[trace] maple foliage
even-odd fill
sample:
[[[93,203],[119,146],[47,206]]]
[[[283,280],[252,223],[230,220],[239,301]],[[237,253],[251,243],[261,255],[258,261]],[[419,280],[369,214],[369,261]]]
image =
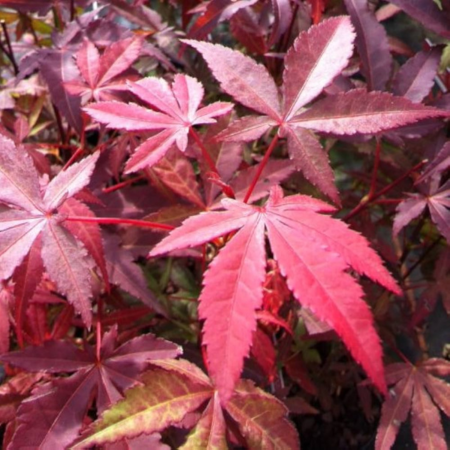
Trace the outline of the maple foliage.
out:
[[[231,103],[217,102],[202,108],[198,109],[204,94],[203,88],[199,82],[193,78],[183,75],[176,75],[171,88],[164,79],[148,78],[129,85],[129,90],[147,104],[161,111],[161,112],[145,109],[136,104],[122,104],[111,102],[99,102],[84,109],[94,118],[109,126],[134,131],[142,131],[163,130],[145,141],[138,147],[126,166],[125,172],[130,173],[146,167],[151,167],[160,160],[175,142],[180,151],[184,152],[187,148],[189,132],[194,125],[206,124],[216,122],[213,118],[228,113],[232,107]]]
[[[12,275],[15,268],[21,265],[37,238],[41,236],[42,242],[41,255],[45,268],[60,290],[76,308],[88,326],[91,322],[90,306],[88,300],[91,296],[90,273],[93,263],[91,256],[87,252],[83,240],[77,240],[61,223],[65,218],[57,213],[64,203],[80,191],[88,183],[99,154],[88,157],[59,174],[45,186],[43,195],[40,188],[38,174],[29,156],[17,148],[12,141],[0,136],[2,150],[0,158],[0,182],[1,188],[0,201],[12,207],[1,213],[0,217],[2,234],[0,263],[2,267],[0,278],[7,279]],[[42,268],[39,264],[31,270],[38,270],[42,276]],[[102,254],[97,254],[97,259],[103,264]],[[39,272],[33,276],[39,279]]]
[[[122,91],[127,89],[126,82],[133,78],[133,73],[123,74],[138,57],[140,53],[142,44],[142,40],[138,38],[127,38],[123,40],[115,42],[100,55],[95,45],[89,40],[85,40],[79,51],[76,53],[76,62],[83,80],[75,80],[66,82],[65,87],[70,94],[85,97],[89,100],[93,99],[97,101],[114,99],[113,91]]]
[[[151,2],[140,0],[0,0],[0,422],[3,448],[200,449],[290,449],[317,448],[415,447],[398,430],[410,416],[412,440],[419,449],[446,448],[441,412],[449,416],[448,357],[450,238],[449,54],[450,0],[333,0],[230,0]]]
[[[429,180],[428,185],[422,186],[422,192],[408,195],[410,196],[398,205],[397,210],[398,214],[396,215],[393,227],[393,232],[397,234],[412,220],[416,218],[422,214],[426,207],[428,207],[433,221],[436,225],[440,233],[450,242],[450,234],[449,223],[450,219],[449,212],[450,202],[449,198],[450,192],[450,185],[448,181],[439,187],[440,175],[449,165],[448,156],[450,149],[450,144],[447,142],[440,150],[433,162],[423,169],[424,171],[419,180]]]
[[[403,363],[392,364],[386,368],[387,383],[395,386],[390,391],[390,395],[383,406],[375,447],[377,449],[390,449],[401,424],[406,420],[410,410],[413,437],[418,449],[423,450],[432,448],[445,450],[447,447],[440,417],[439,408],[445,415],[450,415],[449,395],[450,391],[450,385],[436,375],[441,377],[449,375],[450,363],[446,360],[434,358],[416,366],[411,364]]]
[[[86,436],[73,445],[73,449],[84,448],[93,444],[103,444],[127,437],[131,437],[143,432],[150,434],[181,421],[185,415],[207,402],[207,406],[181,448],[227,448],[226,439],[225,410],[239,426],[241,434],[249,449],[265,448],[272,449],[287,449],[299,447],[297,434],[292,426],[285,418],[287,409],[279,400],[257,388],[249,380],[242,380],[236,388],[230,401],[223,411],[217,394],[207,376],[197,367],[184,360],[156,361],[151,362],[157,367],[144,374],[141,380],[142,384],[125,392],[125,398],[108,411],[97,421],[92,424]]]
[[[369,247],[363,238],[338,221],[317,213],[322,212],[331,212],[335,209],[320,201],[300,195],[283,198],[280,188],[273,188],[266,207],[255,207],[231,200],[221,202],[227,211],[205,213],[189,218],[151,251],[150,257],[186,247],[199,245],[234,231],[239,230],[214,260],[204,277],[199,312],[200,318],[205,320],[204,337],[208,358],[208,367],[224,402],[230,398],[243,366],[243,360],[248,354],[256,324],[255,312],[262,304],[265,261],[264,228],[267,230],[271,248],[289,287],[298,301],[312,310],[321,319],[329,323],[343,339],[357,361],[361,363],[378,388],[385,393],[380,344],[367,307],[361,299],[362,292],[358,285],[345,271],[351,267],[396,293],[400,293],[398,286],[382,265],[381,260]],[[219,280],[225,280],[221,286]]]
[[[12,442],[13,447],[24,445],[47,448],[69,444],[75,439],[82,424],[85,413],[95,392],[97,410],[101,412],[121,398],[124,390],[137,383],[139,373],[143,371],[149,360],[176,357],[181,351],[176,345],[149,335],[143,335],[127,342],[117,348],[117,327],[104,335],[98,357],[92,346],[79,351],[72,343],[60,341],[51,341],[40,347],[28,347],[25,351],[3,354],[2,360],[16,366],[34,372],[67,373],[76,372],[71,377],[53,381],[36,389],[26,403],[18,408],[18,430]],[[62,430],[56,434],[54,428]],[[32,433],[32,438],[26,433]]]
[[[447,114],[433,108],[415,105],[404,98],[397,98],[385,93],[368,93],[360,89],[324,98],[304,112],[304,107],[317,97],[345,67],[353,52],[354,33],[348,17],[337,17],[325,21],[300,34],[284,57],[285,70],[283,74],[283,102],[279,101],[277,87],[265,67],[239,52],[217,45],[189,40],[184,41],[199,51],[205,59],[222,88],[236,100],[249,108],[265,115],[261,117],[246,116],[233,124],[219,136],[227,140],[254,140],[274,126],[278,126],[280,136],[287,138],[289,154],[295,165],[314,184],[334,201],[338,202],[338,193],[333,182],[333,174],[326,156],[315,136],[307,130],[311,130],[340,135],[360,133],[374,133],[408,124],[424,118],[441,116]]]

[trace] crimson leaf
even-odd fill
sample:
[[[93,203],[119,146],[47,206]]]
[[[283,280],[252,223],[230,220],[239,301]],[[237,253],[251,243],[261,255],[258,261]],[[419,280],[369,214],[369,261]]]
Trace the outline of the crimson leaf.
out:
[[[363,291],[346,270],[350,267],[397,293],[400,289],[382,264],[380,259],[360,235],[348,229],[344,223],[318,213],[333,212],[333,208],[326,203],[301,195],[283,198],[281,188],[272,188],[268,203],[263,207],[256,207],[231,199],[222,201],[225,212],[208,212],[189,218],[151,251],[150,257],[175,250],[200,245],[220,236],[239,230],[213,261],[204,277],[204,287],[200,297],[199,316],[205,320],[204,333],[209,369],[224,402],[229,399],[243,366],[243,360],[248,355],[256,325],[256,311],[262,305],[265,258],[264,229],[267,230],[271,248],[290,289],[299,302],[314,311],[318,317],[331,325],[342,338],[356,360],[360,362],[376,386],[385,393],[380,343],[372,324],[373,320],[367,305],[362,301]]]
[[[368,93],[361,89],[344,94],[326,97],[305,111],[305,107],[320,94],[345,67],[353,52],[354,31],[348,17],[334,17],[300,34],[286,54],[284,61],[285,69],[283,76],[283,102],[279,101],[277,86],[265,67],[239,52],[218,45],[190,40],[184,41],[200,52],[224,91],[231,95],[235,100],[265,116],[261,117],[245,117],[233,124],[220,135],[221,139],[238,141],[255,140],[273,126],[278,126],[280,135],[288,138],[288,149],[295,166],[314,184],[335,202],[339,202],[338,194],[327,157],[316,137],[304,129],[349,136],[358,132],[371,134],[415,122],[423,118],[445,116],[446,112],[415,104],[403,98],[395,97],[385,93]]]
[[[32,372],[43,371],[54,373],[77,372],[69,378],[60,379],[39,387],[28,401],[22,404],[18,411],[19,424],[12,444],[15,449],[23,445],[35,448],[64,448],[75,439],[82,424],[92,396],[95,392],[97,408],[99,413],[121,398],[124,390],[130,387],[138,381],[138,376],[147,365],[149,360],[176,357],[180,352],[180,348],[172,343],[156,338],[152,335],[144,335],[128,341],[117,349],[117,329],[114,328],[104,336],[99,358],[92,347],[87,346],[83,351],[69,343],[60,341],[50,341],[39,347],[29,347],[23,351],[9,353],[0,357],[3,361]]]

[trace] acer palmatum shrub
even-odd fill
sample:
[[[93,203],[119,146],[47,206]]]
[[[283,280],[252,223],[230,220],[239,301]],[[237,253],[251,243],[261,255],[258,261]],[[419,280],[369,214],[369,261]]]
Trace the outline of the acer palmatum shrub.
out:
[[[398,427],[409,419],[412,438],[419,450],[448,448],[441,416],[450,416],[450,371],[444,326],[449,326],[450,148],[448,140],[450,5],[448,0],[343,1],[225,0],[164,2],[44,0],[40,1],[1,1],[0,250],[0,347],[4,376],[0,391],[0,411],[4,449],[145,449],[282,449],[371,448],[383,450],[407,444]]]

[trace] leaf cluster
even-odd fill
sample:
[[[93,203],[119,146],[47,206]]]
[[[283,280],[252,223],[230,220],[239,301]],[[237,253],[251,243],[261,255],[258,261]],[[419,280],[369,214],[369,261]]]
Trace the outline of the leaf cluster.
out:
[[[35,2],[0,0],[0,83],[0,357],[5,374],[0,390],[0,414],[4,448],[286,449],[343,448],[373,442],[377,450],[391,449],[401,424],[410,416],[412,436],[419,449],[447,448],[440,412],[450,416],[447,353],[437,318],[442,303],[448,317],[450,152],[447,130],[450,107],[448,65],[450,30],[450,1],[419,0],[375,2],[364,0],[241,0],[181,1],[148,5],[142,1],[39,0]],[[358,399],[362,414],[347,418],[343,434],[323,433],[321,417],[336,424],[353,409],[346,408],[348,399]],[[428,38],[412,45],[402,37],[388,34],[394,21],[409,23]],[[366,435],[348,425],[363,420],[371,431]],[[434,350],[437,335],[442,350]]]

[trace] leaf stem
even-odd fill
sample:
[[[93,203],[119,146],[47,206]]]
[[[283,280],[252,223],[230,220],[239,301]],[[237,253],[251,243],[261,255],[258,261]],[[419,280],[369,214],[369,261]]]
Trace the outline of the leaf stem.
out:
[[[201,150],[203,156],[205,160],[211,171],[219,175],[219,174],[214,162],[208,152],[200,138],[195,130],[191,127],[190,126],[189,132]]]
[[[100,362],[101,358],[101,354],[102,334],[102,330],[103,308],[103,300],[101,296],[100,296],[97,307],[97,313],[96,334],[96,354],[97,362]]]
[[[74,0],[70,0],[70,21],[72,22],[74,20],[75,16],[75,4]]]
[[[78,147],[69,160],[64,166],[62,169],[62,171],[64,171],[73,164],[73,162],[77,160],[79,156],[80,155],[84,152],[83,148],[79,147]]]
[[[65,219],[66,220],[72,222],[94,223],[103,224],[128,225],[140,227],[144,228],[148,228],[171,231],[176,227],[172,227],[174,226],[159,223],[133,219],[121,218],[97,217],[70,216]]]
[[[145,179],[145,176],[141,175],[134,177],[119,183],[102,189],[102,192],[106,194],[106,193],[110,193],[132,184],[143,179]]]
[[[364,197],[361,201],[350,213],[343,217],[344,221],[348,220],[353,217],[359,213],[364,209],[372,202],[380,197],[385,194],[401,182],[411,174],[421,168],[427,161],[422,161],[417,164],[400,177],[382,189],[377,193],[373,194],[372,196],[368,195]]]
[[[5,37],[6,44],[8,51],[4,51],[7,50],[1,44],[2,50],[8,58],[13,66],[14,72],[16,76],[19,72],[18,66],[15,60],[14,54],[12,49],[11,42],[7,28],[6,24],[4,20],[3,19],[0,23]]]
[[[435,239],[432,243],[422,254],[417,261],[408,268],[406,272],[402,275],[402,279],[406,279],[424,260],[429,253],[440,243],[443,238],[440,235],[439,237]]]
[[[250,198],[253,191],[263,171],[266,166],[269,159],[277,143],[279,138],[277,133],[272,140],[264,156],[252,181],[243,201],[247,203]]]
[[[65,144],[67,144],[66,137],[66,136],[62,122],[61,116],[59,110],[56,105],[53,102],[52,104],[54,111],[57,125],[60,137],[60,141]]]

